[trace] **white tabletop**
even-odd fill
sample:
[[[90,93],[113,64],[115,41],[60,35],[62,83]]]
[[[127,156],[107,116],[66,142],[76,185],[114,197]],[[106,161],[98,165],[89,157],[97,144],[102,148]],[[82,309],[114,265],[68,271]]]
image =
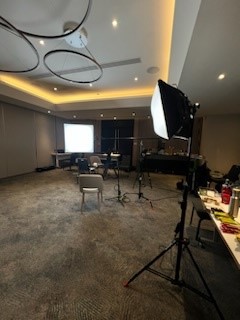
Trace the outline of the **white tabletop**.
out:
[[[234,234],[226,233],[222,232],[221,227],[220,229],[221,223],[221,221],[217,220],[214,215],[215,214],[210,214],[211,217],[214,224],[225,244],[232,256],[237,265],[237,266],[240,270],[240,242],[236,239],[236,235]],[[217,194],[210,193],[205,195],[199,194],[206,208],[209,209],[213,208],[220,209],[226,213],[228,213],[228,211],[229,205],[223,204],[221,201],[221,195]],[[240,227],[239,219],[240,217],[240,210],[239,208],[238,217],[234,220],[238,222]]]

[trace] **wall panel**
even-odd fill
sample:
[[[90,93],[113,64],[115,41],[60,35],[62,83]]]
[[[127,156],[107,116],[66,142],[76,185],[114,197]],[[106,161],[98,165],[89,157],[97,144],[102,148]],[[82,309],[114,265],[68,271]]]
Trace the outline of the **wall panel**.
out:
[[[7,175],[7,153],[5,139],[4,120],[4,109],[2,104],[0,104],[0,178],[6,177]]]
[[[6,104],[4,106],[4,117],[5,139],[7,159],[7,176],[11,176],[25,173],[32,172],[36,167],[35,137],[34,118],[34,112],[27,109],[25,109]]]
[[[49,166],[54,164],[53,158],[51,154],[56,148],[56,136],[55,121],[55,117],[51,116],[47,114],[39,113],[35,113],[35,117],[36,137],[36,147],[37,163],[37,167],[42,167]]]
[[[208,167],[212,170],[216,170],[225,173],[227,173],[233,164],[240,164],[240,114],[236,115],[217,115],[205,117],[203,122],[203,126],[201,146],[201,151],[202,155],[207,159]]]

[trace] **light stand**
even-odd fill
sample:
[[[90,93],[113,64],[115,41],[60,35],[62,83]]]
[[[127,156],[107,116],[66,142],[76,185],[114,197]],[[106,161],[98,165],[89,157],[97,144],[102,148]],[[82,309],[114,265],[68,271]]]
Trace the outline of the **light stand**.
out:
[[[144,174],[144,159],[145,155],[143,152],[143,145],[142,141],[140,142],[139,159],[137,169],[137,173],[135,181],[133,185],[133,189],[135,186],[137,180],[138,182],[138,194],[137,192],[138,197],[139,201],[141,198],[146,200],[150,202],[151,207],[153,208],[153,206],[151,200],[143,195],[142,188],[142,183],[145,179]],[[148,171],[148,178],[150,187],[152,188],[151,179]],[[137,193],[132,193],[132,194],[136,194]]]
[[[165,279],[175,285],[186,288],[197,294],[212,303],[215,307],[220,319],[225,319],[215,300],[202,274],[200,269],[189,248],[189,240],[184,237],[184,233],[186,213],[187,205],[188,191],[189,189],[187,183],[184,184],[183,197],[181,203],[181,217],[180,221],[177,225],[175,231],[175,236],[173,241],[161,252],[142,268],[131,277],[124,285],[126,287],[134,280],[139,276],[145,271],[148,271]],[[182,261],[183,249],[188,253],[193,264],[208,294],[202,292],[180,279],[181,259]],[[177,247],[177,255],[175,269],[175,274],[173,278],[159,271],[150,267],[176,245]],[[190,120],[189,127],[189,137],[193,138],[192,137],[193,125],[194,118],[196,111],[197,105],[192,105],[184,94],[177,89],[173,89],[179,91],[174,93],[180,94],[181,99],[183,99],[184,108],[189,108],[190,115],[189,120]],[[159,88],[163,91],[160,93],[165,94],[165,100],[168,88],[167,86],[166,92],[164,87],[162,88],[162,83],[159,83]],[[190,156],[190,152],[188,160],[189,162],[188,169],[186,175],[186,180],[188,180],[189,176]],[[179,104],[179,97],[177,97],[178,101]]]
[[[120,178],[119,161],[119,156],[117,159],[117,196],[111,198],[105,199],[108,200],[116,200],[122,204],[124,207],[124,203],[128,202],[129,200],[127,196],[126,197],[126,193],[122,194],[121,192],[120,185]]]

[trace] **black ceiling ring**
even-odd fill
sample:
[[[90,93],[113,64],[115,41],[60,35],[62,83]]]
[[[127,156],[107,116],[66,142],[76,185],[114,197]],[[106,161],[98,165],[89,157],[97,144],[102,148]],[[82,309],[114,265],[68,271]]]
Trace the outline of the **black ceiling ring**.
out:
[[[11,32],[12,31],[25,41],[30,47],[35,54],[37,58],[37,62],[36,65],[31,68],[24,70],[6,70],[0,69],[1,72],[14,73],[22,73],[29,72],[34,70],[38,67],[40,60],[40,58],[38,52],[31,42],[27,39],[23,33],[15,27],[9,22],[4,18],[1,15],[0,18],[4,23],[1,23],[0,21],[0,27],[4,28]]]
[[[88,16],[89,15],[92,3],[92,0],[88,0],[88,4],[86,12],[81,22],[72,30],[66,33],[60,34],[62,35],[49,36],[36,34],[21,30],[18,30],[22,33],[27,36],[44,39],[56,39],[63,38],[73,33],[80,28],[83,23],[84,23]]]
[[[70,50],[66,50],[62,49],[63,50],[56,50],[50,51],[47,53],[45,55],[43,59],[44,64],[47,69],[53,74],[59,78],[72,83],[85,84],[89,84],[97,81],[102,77],[103,73],[103,71],[101,65],[94,59],[84,54],[74,51]],[[48,65],[46,61],[46,59],[50,56],[59,53],[68,53],[77,55],[92,62],[97,68],[100,72],[100,75],[94,79],[90,81],[78,81],[69,79],[64,77],[51,69]]]

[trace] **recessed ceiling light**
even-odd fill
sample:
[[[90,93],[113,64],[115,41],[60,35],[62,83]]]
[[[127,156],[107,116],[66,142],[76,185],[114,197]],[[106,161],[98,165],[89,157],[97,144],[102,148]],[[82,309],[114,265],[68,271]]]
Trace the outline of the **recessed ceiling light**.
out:
[[[91,87],[94,85],[91,83],[88,85]]]
[[[220,74],[218,77],[219,80],[221,80],[225,78],[225,74]]]
[[[115,121],[117,119],[115,115],[113,118]]]
[[[51,112],[50,110],[47,111],[49,115]]]
[[[119,22],[115,19],[113,19],[112,21],[112,25],[115,29],[117,27],[118,23]]]
[[[102,114],[101,112],[100,117],[103,117],[103,113]]]
[[[138,77],[136,77],[135,76],[134,81],[138,81]]]
[[[134,112],[132,112],[132,116],[136,116],[136,113]]]
[[[45,44],[44,40],[40,40],[39,42],[42,46],[43,45]]]
[[[54,87],[54,91],[57,91],[58,90],[57,87]]]
[[[73,115],[73,118],[76,118],[76,115]]]

